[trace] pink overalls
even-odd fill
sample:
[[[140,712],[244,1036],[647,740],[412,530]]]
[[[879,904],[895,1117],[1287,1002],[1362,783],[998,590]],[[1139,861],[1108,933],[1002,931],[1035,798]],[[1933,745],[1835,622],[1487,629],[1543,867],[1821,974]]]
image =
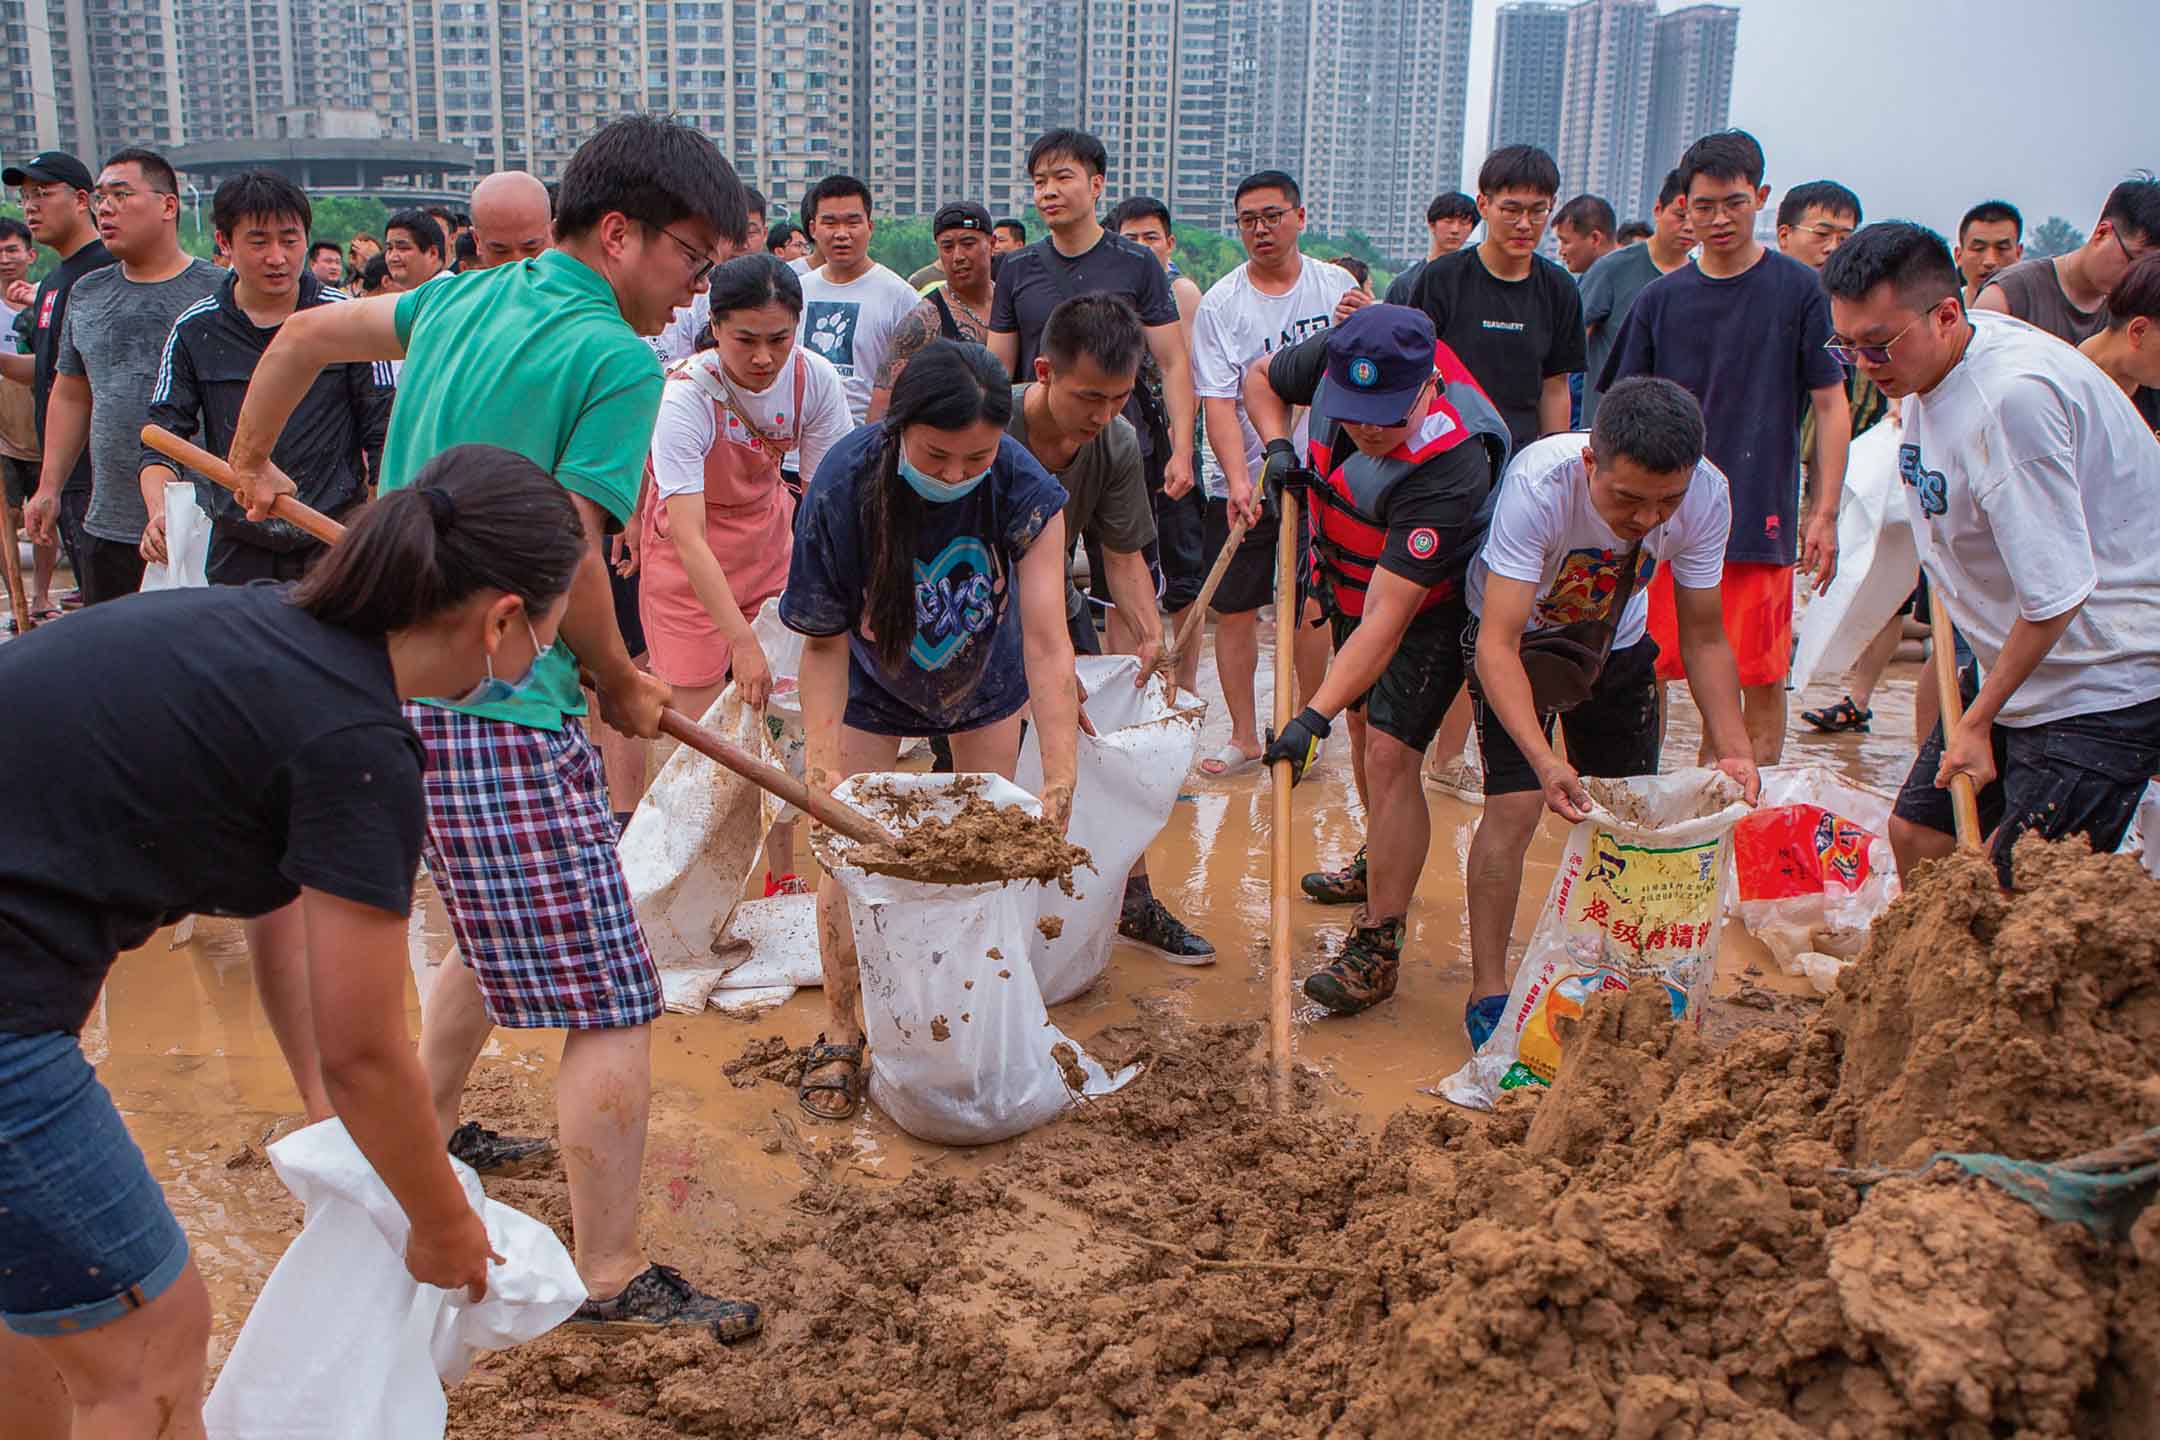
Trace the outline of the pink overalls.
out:
[[[704,460],[703,500],[707,540],[746,619],[754,619],[759,607],[784,589],[790,562],[795,499],[781,480],[781,459],[799,438],[806,367],[795,357],[790,435],[761,437],[736,416],[722,398],[717,376],[694,374],[693,370],[718,361],[699,354],[668,371],[668,384],[693,384],[714,398],[715,439]],[[671,536],[668,503],[653,489],[648,459],[646,501],[641,514],[639,601],[652,672],[671,685],[694,689],[718,684],[728,672],[732,651],[694,589]]]

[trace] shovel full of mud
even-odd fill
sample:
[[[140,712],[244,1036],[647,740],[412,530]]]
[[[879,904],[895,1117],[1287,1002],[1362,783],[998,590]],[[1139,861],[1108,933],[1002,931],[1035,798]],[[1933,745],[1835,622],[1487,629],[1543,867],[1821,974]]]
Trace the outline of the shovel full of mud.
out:
[[[1068,887],[1093,861],[1043,821],[1037,798],[997,776],[889,773],[853,777],[836,794],[897,834],[897,846],[867,845],[820,829],[813,840],[820,861],[846,894],[861,971],[862,1004],[870,1048],[869,1095],[909,1134],[943,1144],[979,1144],[1010,1138],[1046,1122],[1083,1096],[1108,1093],[1132,1078],[1134,1068],[1112,1076],[1051,1023],[1031,959],[1046,884]]]

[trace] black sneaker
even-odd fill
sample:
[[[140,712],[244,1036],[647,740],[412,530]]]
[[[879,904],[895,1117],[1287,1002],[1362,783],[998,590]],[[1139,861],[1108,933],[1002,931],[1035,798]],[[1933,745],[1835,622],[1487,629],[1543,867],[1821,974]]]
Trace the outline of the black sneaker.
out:
[[[1214,963],[1216,952],[1213,946],[1171,914],[1159,899],[1150,893],[1140,898],[1128,897],[1122,909],[1118,930],[1120,936],[1174,964],[1189,965],[1206,965]]]
[[[618,1295],[605,1301],[587,1299],[565,1323],[602,1333],[644,1333],[672,1329],[707,1329],[724,1344],[758,1335],[762,1327],[761,1309],[752,1302],[719,1299],[701,1292],[672,1267],[654,1264],[632,1279]]]
[[[447,1145],[449,1154],[482,1175],[513,1177],[537,1166],[552,1156],[555,1150],[554,1142],[545,1137],[503,1135],[476,1122],[464,1122],[454,1131]]]
[[[1308,873],[1300,879],[1301,889],[1315,902],[1328,905],[1361,904],[1368,898],[1367,869],[1367,849],[1361,845],[1350,864],[1339,870]]]
[[[1337,1015],[1351,1015],[1388,1000],[1395,992],[1406,925],[1405,920],[1395,919],[1378,926],[1354,926],[1335,961],[1307,978],[1302,988],[1308,997]]]

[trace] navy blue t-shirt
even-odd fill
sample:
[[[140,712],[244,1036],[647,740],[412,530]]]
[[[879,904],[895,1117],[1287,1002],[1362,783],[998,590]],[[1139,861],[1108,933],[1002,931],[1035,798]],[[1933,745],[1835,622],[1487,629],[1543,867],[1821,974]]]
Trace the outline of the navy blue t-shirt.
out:
[[[1843,385],[1844,371],[1823,347],[1833,333],[1827,296],[1814,270],[1787,257],[1768,251],[1758,263],[1735,278],[1707,278],[1693,262],[1652,281],[1638,293],[1597,384],[1602,395],[1622,378],[1646,373],[1672,379],[1696,395],[1704,411],[1707,456],[1728,478],[1733,514],[1726,559],[1731,562],[1794,565],[1798,554],[1800,424],[1812,388]]]
[[[926,514],[915,547],[915,634],[898,673],[886,671],[866,630],[867,585],[873,568],[872,537],[863,517],[863,490],[877,476],[886,433],[882,424],[859,427],[828,452],[805,494],[779,617],[791,629],[808,636],[849,635],[850,677],[845,724],[869,733],[906,736],[945,735],[979,728],[1015,714],[1028,700],[1015,587],[1018,562],[1067,503],[1067,493],[1018,442],[1005,436],[988,477],[962,500],[921,506]]]

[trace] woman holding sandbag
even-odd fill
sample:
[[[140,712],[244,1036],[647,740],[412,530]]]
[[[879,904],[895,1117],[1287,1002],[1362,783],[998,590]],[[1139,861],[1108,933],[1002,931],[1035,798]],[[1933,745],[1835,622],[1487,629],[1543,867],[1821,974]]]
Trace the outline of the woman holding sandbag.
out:
[[[1045,815],[1062,830],[1069,815],[1075,771],[1079,704],[1064,602],[1069,545],[1061,515],[1067,494],[1005,430],[1013,402],[1010,379],[986,349],[940,339],[917,353],[895,383],[884,419],[851,434],[828,454],[807,492],[779,617],[807,640],[799,676],[810,785],[830,790],[852,775],[893,769],[905,736],[948,736],[958,771],[1014,775],[1025,707],[1041,730]],[[827,1120],[852,1117],[864,1051],[857,962],[845,897],[829,876],[817,892],[828,1028],[813,1050],[797,1100],[810,1115]]]
[[[187,912],[258,916],[298,900],[306,923],[309,996],[325,1088],[351,1134],[413,1223],[405,1263],[417,1281],[484,1292],[491,1255],[487,1234],[453,1174],[406,1023],[407,922],[426,821],[420,745],[399,711],[403,699],[510,693],[554,638],[585,536],[566,492],[527,459],[475,444],[439,455],[409,489],[375,502],[298,586],[182,589],[125,598],[0,649],[0,677],[19,721],[0,734],[0,757],[18,820],[0,839],[0,1277],[0,1392],[10,1396],[9,1436],[200,1436],[210,1303],[182,1232],[79,1039],[115,958]],[[49,736],[69,736],[71,763],[52,765]]]

